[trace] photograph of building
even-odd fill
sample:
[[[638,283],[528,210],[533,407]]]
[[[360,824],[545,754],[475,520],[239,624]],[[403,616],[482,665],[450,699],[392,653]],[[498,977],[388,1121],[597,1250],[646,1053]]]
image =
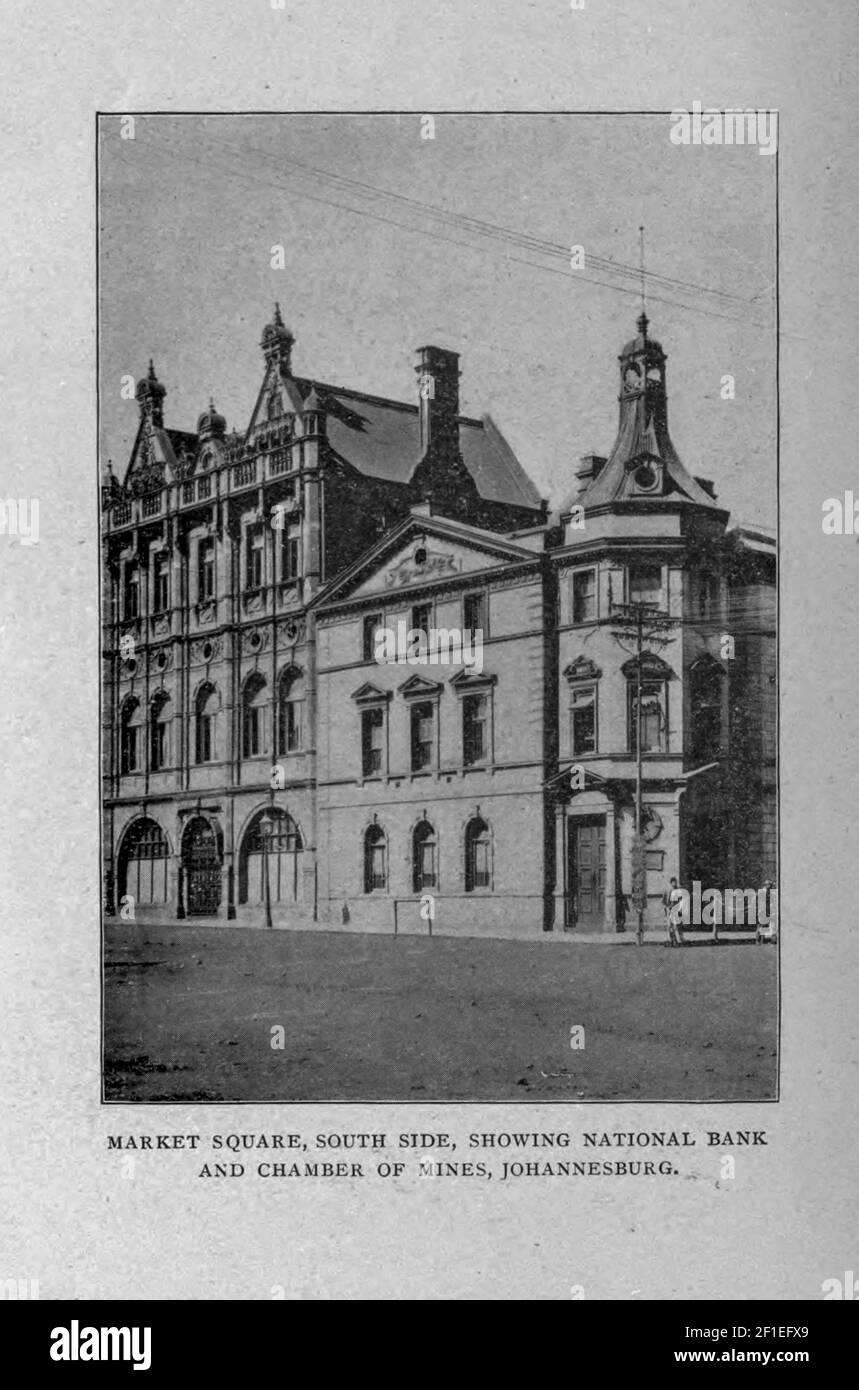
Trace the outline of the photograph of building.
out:
[[[430,127],[411,117],[142,118],[125,144],[108,117],[101,132],[101,625],[102,879],[107,1099],[176,1100],[567,1097],[570,1026],[586,1013],[604,1040],[589,1051],[577,1098],[768,1098],[777,1091],[777,951],[734,951],[778,938],[776,459],[774,378],[765,276],[774,284],[772,188],[768,162],[686,163],[660,118],[468,117]],[[559,241],[556,181],[582,202],[593,243],[639,247],[638,267]],[[665,189],[677,204],[702,199],[712,215],[678,231]],[[641,209],[646,203],[667,274],[648,269]],[[291,1043],[282,1062],[267,1047],[287,1009]],[[730,949],[655,953],[600,948],[676,945]],[[650,962],[645,1013],[638,960]],[[634,193],[616,191],[634,168]]]
[[[232,434],[211,402],[192,435],[164,427],[164,389],[152,365],[136,386],[141,420],[128,470],[104,486],[105,612],[106,904],[109,915],[129,896],[139,916],[362,928],[517,935],[545,931],[624,931],[632,892],[639,701],[647,926],[663,929],[662,895],[669,876],[708,887],[763,882],[775,874],[775,548],[765,534],[733,527],[709,480],[688,473],[668,433],[666,354],[643,313],[619,357],[619,427],[610,455],[583,457],[568,498],[551,513],[493,422],[460,416],[458,355],[432,345],[419,349],[414,403],[376,399],[293,375],[293,338],[277,305],[262,334],[263,378],[248,429]],[[375,654],[376,630],[480,632],[482,671],[413,658],[380,665]],[[625,652],[616,624],[642,605],[641,654]],[[424,895],[432,895],[432,916],[420,916]],[[661,618],[654,650],[650,609]]]

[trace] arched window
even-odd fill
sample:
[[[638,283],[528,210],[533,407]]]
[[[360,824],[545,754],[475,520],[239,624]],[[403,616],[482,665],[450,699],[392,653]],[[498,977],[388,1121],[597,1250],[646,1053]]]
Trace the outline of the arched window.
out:
[[[271,904],[297,901],[301,898],[300,862],[304,847],[300,830],[290,815],[280,808],[272,807],[255,815],[243,839],[239,868],[239,904],[258,905],[265,902],[265,874],[267,866]],[[272,822],[270,831],[266,831],[267,821]]]
[[[243,695],[243,757],[248,758],[265,754],[267,743],[265,721],[267,690],[264,678],[258,674],[249,678],[245,685]]]
[[[289,669],[282,675],[279,686],[278,715],[278,755],[301,751],[303,734],[304,684],[302,673],[295,667]]]
[[[413,831],[413,892],[419,893],[428,888],[436,888],[438,876],[437,853],[437,838],[433,826],[427,821],[423,819]]]
[[[169,765],[169,733],[171,714],[171,705],[169,695],[163,694],[155,697],[152,703],[150,713],[150,764],[152,772],[161,770]]]
[[[121,721],[121,774],[126,775],[140,770],[141,748],[141,734],[142,716],[140,702],[136,699],[130,699],[124,704]]]
[[[195,714],[196,718],[195,731],[195,761],[199,764],[217,761],[216,718],[219,707],[219,700],[215,688],[207,683],[200,690],[196,699]]]
[[[481,817],[475,817],[468,823],[465,833],[465,892],[491,888],[491,839],[489,827]]]
[[[130,826],[125,836],[120,853],[119,872],[120,897],[128,895],[134,899],[135,906],[166,904],[168,891],[167,868],[169,850],[166,838],[159,825],[153,819],[141,818]]]
[[[387,889],[387,844],[384,832],[379,825],[373,825],[366,830],[364,838],[364,892],[369,893]]]

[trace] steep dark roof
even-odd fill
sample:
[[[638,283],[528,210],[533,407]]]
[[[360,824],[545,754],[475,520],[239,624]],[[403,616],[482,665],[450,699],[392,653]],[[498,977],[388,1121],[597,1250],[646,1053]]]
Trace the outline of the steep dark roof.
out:
[[[338,455],[366,477],[407,484],[421,458],[419,407],[308,380],[297,380],[305,400],[313,389],[318,399],[318,408],[326,413],[326,432],[331,446]],[[481,496],[486,500],[535,509],[541,508],[539,493],[495,424],[488,415],[479,420],[458,416],[461,456]]]

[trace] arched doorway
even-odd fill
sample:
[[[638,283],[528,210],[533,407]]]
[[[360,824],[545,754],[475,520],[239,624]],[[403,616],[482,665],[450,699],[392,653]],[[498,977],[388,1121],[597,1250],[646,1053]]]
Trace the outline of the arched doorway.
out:
[[[222,856],[216,832],[208,820],[201,816],[196,816],[189,823],[184,832],[182,844],[182,860],[185,877],[186,912],[190,916],[201,915],[214,915],[219,908],[221,897],[221,878]]]
[[[169,849],[166,837],[158,824],[150,818],[140,818],[132,823],[124,837],[120,851],[118,870],[120,899],[129,895],[139,907],[163,905],[167,902]]]
[[[239,867],[239,905],[259,905],[265,903],[265,882],[264,875],[266,864],[268,869],[270,903],[274,905],[297,902],[301,896],[300,863],[304,847],[300,830],[291,816],[280,808],[273,807],[257,813],[248,827],[242,843]],[[263,819],[267,815],[271,821],[271,830],[266,841]]]

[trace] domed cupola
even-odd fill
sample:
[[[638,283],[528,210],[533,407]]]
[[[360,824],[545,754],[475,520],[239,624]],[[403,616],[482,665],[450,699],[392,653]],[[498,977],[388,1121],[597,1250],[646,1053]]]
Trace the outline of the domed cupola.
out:
[[[142,417],[148,417],[153,425],[158,428],[163,427],[163,401],[167,391],[156,376],[153,362],[150,358],[148,375],[137,383],[136,394]]]
[[[284,324],[278,302],[276,303],[273,321],[266,325],[262,333],[261,345],[267,363],[277,363],[285,375],[291,375],[291,351],[295,340],[293,335]]]
[[[226,419],[216,411],[213,399],[210,398],[209,408],[200,415],[197,425],[197,432],[201,442],[213,438],[222,438],[226,431]]]

